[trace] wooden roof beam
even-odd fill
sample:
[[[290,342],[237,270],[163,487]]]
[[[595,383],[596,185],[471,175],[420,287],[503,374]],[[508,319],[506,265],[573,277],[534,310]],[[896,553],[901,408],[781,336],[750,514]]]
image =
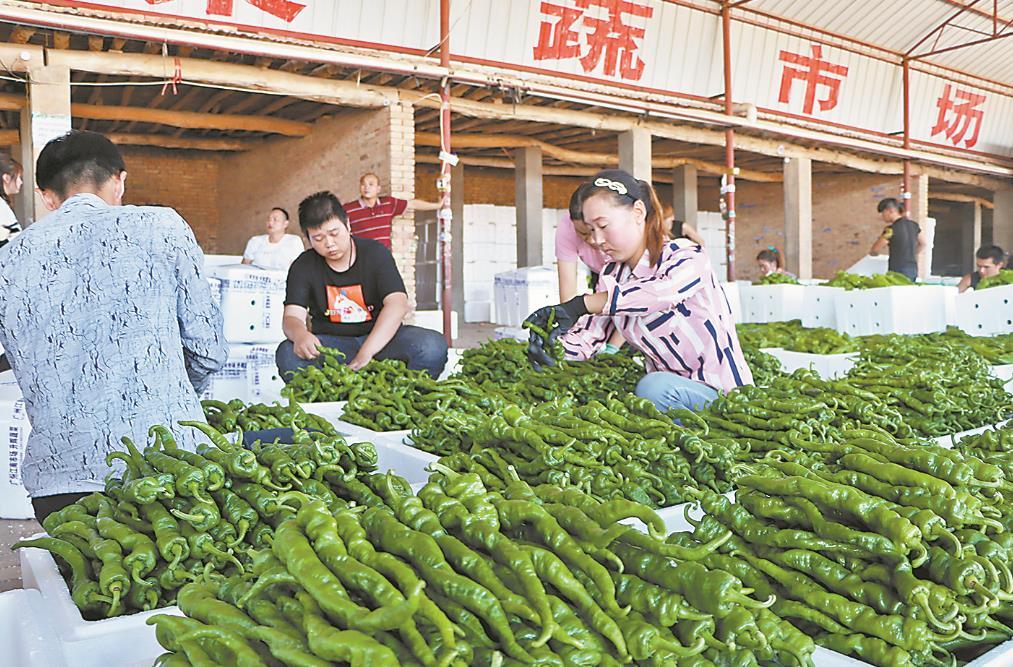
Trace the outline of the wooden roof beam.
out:
[[[9,42],[16,44],[27,44],[37,31],[35,28],[24,26],[17,26],[12,29],[9,39]]]
[[[106,135],[114,144],[189,150],[212,151],[227,151],[231,152],[249,150],[257,146],[261,140],[246,140],[223,138],[206,139],[202,138],[176,138],[164,135],[111,133]],[[0,130],[0,146],[10,146],[17,145],[20,140],[18,130]]]

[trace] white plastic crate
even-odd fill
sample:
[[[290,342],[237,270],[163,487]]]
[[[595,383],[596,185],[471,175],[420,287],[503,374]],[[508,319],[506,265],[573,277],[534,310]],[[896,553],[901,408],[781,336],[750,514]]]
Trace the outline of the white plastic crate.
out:
[[[64,667],[67,663],[61,650],[61,645],[46,613],[45,606],[38,590],[30,589],[20,589],[0,593],[0,647],[3,647],[5,664],[14,666],[53,667]]]
[[[881,334],[917,334],[939,332],[946,330],[946,305],[947,294],[953,287],[920,285],[887,287],[863,290],[846,290],[836,298],[835,305],[838,331],[854,336]]]
[[[842,288],[813,285],[805,287],[801,320],[804,327],[812,328],[819,327],[836,328],[836,301],[839,295],[846,290]]]
[[[247,344],[229,344],[228,360],[219,371],[213,375],[207,388],[202,395],[201,399],[209,399],[227,401],[234,399],[246,401],[250,400],[250,385],[248,375],[249,355],[254,346]]]
[[[279,342],[284,339],[282,324],[287,273],[283,271],[269,271],[245,265],[222,265],[208,268],[212,278],[219,279],[221,286],[221,305],[226,340],[237,343],[264,343]]]
[[[956,325],[971,335],[980,336],[988,336],[1013,332],[1013,284],[981,290],[971,290],[955,296]]]
[[[22,482],[21,465],[31,428],[25,409],[25,402],[19,397],[20,391],[13,395],[0,399],[0,431],[3,435],[5,448],[3,479],[0,482],[0,518],[9,519],[30,519],[35,515],[30,498]]]
[[[128,665],[146,661],[148,665],[165,650],[156,642],[154,628],[145,624],[148,618],[157,614],[183,615],[177,606],[94,621],[85,620],[71,598],[69,589],[59,571],[55,560],[48,551],[34,548],[18,549],[24,587],[39,590],[45,617],[49,619],[59,640],[64,643],[65,652],[73,658],[73,667],[107,667],[115,655],[115,664]]]
[[[799,285],[755,285],[739,282],[739,293],[742,311],[743,323],[762,323],[787,321],[801,318],[803,310],[803,299],[806,288]]]
[[[784,372],[791,373],[799,369],[811,369],[824,379],[833,379],[845,376],[854,365],[858,354],[857,352],[825,355],[805,353],[786,350],[779,348],[763,348],[762,350],[778,359]]]

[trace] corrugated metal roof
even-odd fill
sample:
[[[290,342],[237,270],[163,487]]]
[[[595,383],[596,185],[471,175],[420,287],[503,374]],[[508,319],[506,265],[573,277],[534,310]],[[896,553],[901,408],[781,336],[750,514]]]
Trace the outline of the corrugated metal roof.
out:
[[[924,62],[960,70],[969,74],[1013,86],[1013,0],[1000,0],[996,3],[999,22],[995,27],[991,16],[994,0],[897,0],[849,0],[845,3],[810,0],[752,0],[734,11],[737,15],[768,23],[781,19],[832,33],[898,54],[913,52],[915,56],[992,36],[994,27],[999,34],[1008,33],[1010,37],[927,57]],[[948,21],[946,28],[933,32]]]

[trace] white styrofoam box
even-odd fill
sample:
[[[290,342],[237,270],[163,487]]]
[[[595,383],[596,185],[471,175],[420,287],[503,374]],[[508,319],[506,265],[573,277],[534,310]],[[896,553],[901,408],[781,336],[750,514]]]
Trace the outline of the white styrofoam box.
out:
[[[539,308],[549,305],[553,305],[559,302],[559,295],[557,273],[552,267],[538,266],[519,269],[514,273],[514,297],[516,304],[516,326],[520,325],[530,314]]]
[[[466,300],[464,306],[464,320],[466,323],[481,322],[492,322],[494,318],[493,313],[493,302],[489,301],[470,301]]]
[[[506,339],[507,338],[526,342],[529,338],[529,334],[528,330],[518,327],[511,327],[503,326],[495,328],[493,336],[494,340]]]
[[[0,519],[29,519],[35,516],[30,497],[22,483],[21,466],[31,428],[22,398],[0,399],[0,433],[4,434],[5,453],[3,477],[0,481]]]
[[[492,288],[492,282],[470,283],[465,280],[464,293],[465,301],[491,301],[493,297]]]
[[[212,299],[216,303],[221,304],[222,285],[220,279],[208,276],[207,281],[211,290]]]
[[[379,471],[384,472],[391,470],[412,484],[426,483],[430,474],[427,468],[431,463],[438,461],[439,457],[402,443],[407,434],[406,432],[394,432],[398,435],[387,434],[374,440],[378,456],[377,466]]]
[[[300,403],[300,407],[308,413],[322,417],[333,424],[339,421],[347,401],[337,401],[333,402]]]
[[[277,366],[275,354],[277,346],[271,345],[254,345],[248,349],[246,370],[248,389],[248,400],[252,402],[269,403],[282,400],[281,392],[285,385]]]
[[[802,315],[802,326],[809,328],[821,327],[836,328],[836,308],[835,304],[839,294],[845,290],[841,288],[816,285],[806,285],[804,293]]]
[[[803,304],[803,299],[806,288],[799,285],[761,285],[743,284],[740,280],[739,289],[743,322],[754,323],[765,323],[801,319]]]
[[[854,336],[881,334],[917,334],[939,332],[946,330],[946,315],[945,304],[947,293],[955,288],[943,286],[916,285],[888,287],[860,290],[846,290],[835,299],[835,312],[838,331]]]
[[[213,375],[207,388],[200,398],[226,401],[234,399],[249,400],[250,386],[248,378],[248,368],[250,351],[256,346],[248,344],[229,344],[228,360],[219,371]]]
[[[721,282],[720,286],[724,292],[729,304],[735,322],[742,323],[742,313],[741,300],[738,282]]]
[[[991,366],[991,374],[995,377],[1003,381],[1006,389],[1008,392],[1013,393],[1013,364],[1006,365]]]
[[[954,297],[956,309],[956,324],[967,333],[977,336],[986,336],[1013,332],[1013,284],[979,290],[969,290]]]
[[[886,273],[888,269],[888,256],[884,255],[875,256],[867,255],[845,270],[849,273],[866,276],[870,276],[878,274]]]
[[[209,268],[209,274],[221,282],[221,305],[226,340],[239,343],[264,343],[279,342],[284,339],[282,325],[287,271],[270,271],[246,265],[224,265]]]
[[[241,264],[243,257],[242,255],[232,255],[204,254],[204,263],[205,271],[207,271],[213,267],[217,267],[227,265],[236,265]]]
[[[1010,667],[1013,663],[1013,639],[997,646],[990,651],[970,662],[964,667]]]
[[[496,323],[514,326],[519,326],[517,302],[514,298],[515,271],[507,271],[495,275],[494,281],[494,311]]]
[[[446,366],[438,379],[440,380],[444,380],[457,373],[460,367],[462,356],[464,350],[461,348],[450,348],[448,351],[448,357]]]
[[[67,663],[61,650],[61,644],[45,612],[45,607],[39,591],[34,589],[18,589],[0,593],[0,646],[4,647],[5,663],[12,665],[31,665],[35,667],[64,667]]]
[[[443,333],[443,314],[442,310],[416,310],[413,315],[412,325]],[[455,311],[451,311],[451,337],[456,338],[458,334],[458,313]]]
[[[778,359],[784,372],[791,373],[800,368],[811,369],[824,379],[833,379],[845,376],[853,366],[858,355],[857,352],[837,354],[814,354],[791,351],[780,348],[763,348],[762,350]]]
[[[85,620],[71,598],[68,586],[59,571],[53,556],[47,550],[32,548],[18,549],[24,587],[39,590],[46,616],[50,621],[59,640],[83,650],[75,652],[74,665],[109,665],[109,654],[86,656],[96,648],[113,642],[116,650],[116,664],[131,664],[146,660],[152,661],[165,650],[157,643],[152,627],[146,625],[146,619],[157,614],[183,615],[176,606],[94,621]]]

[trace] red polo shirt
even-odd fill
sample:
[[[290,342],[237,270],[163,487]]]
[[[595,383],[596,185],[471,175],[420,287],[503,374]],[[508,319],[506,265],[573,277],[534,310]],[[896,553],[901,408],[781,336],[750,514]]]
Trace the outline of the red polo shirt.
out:
[[[360,199],[344,204],[344,208],[349,219],[351,234],[358,237],[373,239],[390,249],[392,222],[393,218],[404,213],[408,205],[408,201],[388,196],[378,198],[376,203],[373,207],[369,207]]]

